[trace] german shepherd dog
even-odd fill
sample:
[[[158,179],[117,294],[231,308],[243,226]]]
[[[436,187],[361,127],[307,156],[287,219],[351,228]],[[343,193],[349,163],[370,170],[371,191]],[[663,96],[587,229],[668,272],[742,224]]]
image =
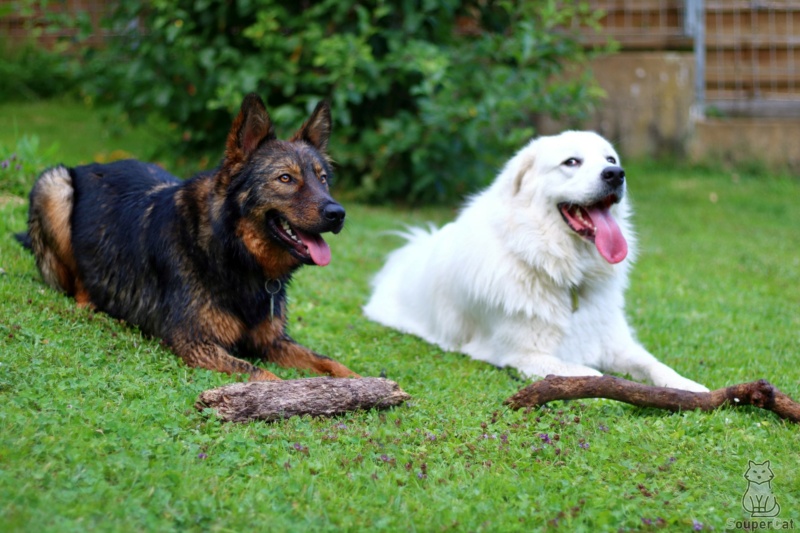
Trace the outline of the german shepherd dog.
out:
[[[332,171],[326,150],[332,125],[328,103],[320,102],[309,118],[288,141],[278,140],[265,106],[256,94],[246,96],[228,134],[223,162],[216,170],[182,181],[153,164],[133,160],[73,167],[56,166],[41,173],[30,194],[28,232],[17,237],[32,250],[45,283],[74,297],[79,306],[89,306],[140,327],[141,332],[161,338],[187,365],[230,373],[249,374],[250,381],[279,379],[275,374],[233,356],[231,352],[287,366],[339,377],[359,377],[345,366],[296,343],[286,332],[286,288],[294,271],[303,264],[327,265],[331,258],[330,248],[320,234],[326,232],[338,233],[343,227],[346,210],[328,194]]]

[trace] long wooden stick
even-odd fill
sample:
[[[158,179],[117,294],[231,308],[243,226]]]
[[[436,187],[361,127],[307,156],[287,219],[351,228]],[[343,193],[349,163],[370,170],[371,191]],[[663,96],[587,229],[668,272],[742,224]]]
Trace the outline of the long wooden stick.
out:
[[[539,406],[554,400],[594,398],[603,398],[616,400],[638,406],[651,407],[676,411],[698,409],[708,411],[727,405],[735,406],[750,405],[775,412],[778,416],[800,424],[800,404],[794,401],[765,380],[761,380],[734,385],[708,392],[693,392],[670,388],[650,386],[611,376],[591,377],[562,377],[550,375],[543,380],[532,383],[508,399],[504,403],[515,409]]]
[[[219,417],[226,421],[242,422],[252,420],[272,421],[297,415],[334,416],[348,411],[386,408],[398,405],[411,398],[395,382],[381,378],[365,378],[353,379],[321,377],[278,381],[262,381],[243,383],[235,383],[202,392],[194,406],[200,410],[213,408]]]

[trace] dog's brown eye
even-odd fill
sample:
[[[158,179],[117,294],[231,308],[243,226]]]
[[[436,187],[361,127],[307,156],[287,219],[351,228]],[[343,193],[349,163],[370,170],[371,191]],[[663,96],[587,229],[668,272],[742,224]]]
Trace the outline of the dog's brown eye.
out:
[[[582,161],[576,158],[569,158],[562,163],[562,165],[569,167],[575,167],[580,165]]]
[[[321,183],[324,184],[328,183],[327,182],[327,175],[325,174],[321,174],[319,178]]]
[[[279,180],[283,183],[289,183],[292,181],[292,177],[290,175],[286,174],[279,176]]]
[[[617,164],[617,162],[616,158],[610,156],[606,158],[609,163],[613,164]]]

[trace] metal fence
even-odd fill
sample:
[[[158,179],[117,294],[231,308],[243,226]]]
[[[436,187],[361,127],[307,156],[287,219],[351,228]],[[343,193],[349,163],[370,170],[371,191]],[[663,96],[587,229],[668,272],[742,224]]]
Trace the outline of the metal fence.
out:
[[[783,116],[790,114],[800,115],[800,37],[796,33],[800,28],[800,3],[796,0],[763,0],[757,1],[705,0],[705,24],[699,27],[705,30],[705,53],[704,74],[706,93],[706,109],[710,111],[715,108],[727,114]]]
[[[592,0],[589,4],[605,13],[601,22],[606,34],[618,41],[623,50],[694,50],[697,70],[695,93],[698,109],[710,114],[761,116],[800,116],[800,0]]]
[[[691,48],[691,40],[684,28],[686,0],[590,0],[589,3],[593,9],[601,11],[603,15],[601,23],[605,30],[605,35],[612,36],[625,50],[680,49]],[[593,44],[602,42],[602,35],[588,35],[587,39]]]

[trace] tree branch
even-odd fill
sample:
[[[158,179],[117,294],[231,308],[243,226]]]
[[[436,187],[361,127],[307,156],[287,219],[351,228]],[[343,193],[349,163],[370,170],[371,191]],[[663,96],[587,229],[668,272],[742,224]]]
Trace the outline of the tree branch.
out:
[[[332,416],[355,410],[382,409],[398,405],[411,398],[395,382],[381,378],[366,378],[352,379],[321,377],[278,381],[262,381],[243,383],[235,383],[202,392],[194,406],[200,410],[213,408],[219,417],[226,421],[242,422],[250,420],[272,421],[297,415]]]
[[[591,377],[562,377],[550,375],[543,380],[532,383],[503,402],[514,409],[539,406],[554,400],[593,398],[603,398],[617,400],[637,406],[665,409],[672,411],[697,410],[709,411],[727,405],[735,406],[750,405],[775,412],[778,416],[800,424],[800,404],[794,401],[765,380],[761,380],[734,385],[708,392],[696,392],[646,385],[611,376]]]

